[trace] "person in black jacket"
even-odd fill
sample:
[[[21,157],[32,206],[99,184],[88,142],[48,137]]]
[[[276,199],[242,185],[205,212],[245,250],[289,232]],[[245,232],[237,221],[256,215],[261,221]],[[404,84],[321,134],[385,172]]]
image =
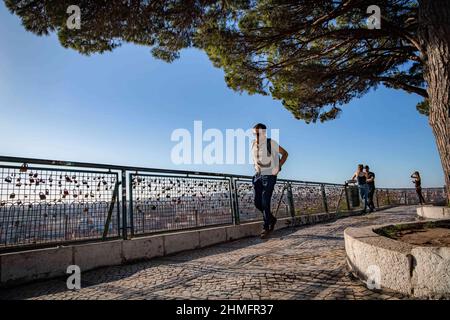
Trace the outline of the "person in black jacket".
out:
[[[368,201],[369,211],[372,212],[375,210],[375,206],[373,200],[373,199],[375,192],[375,175],[374,173],[370,171],[370,169],[368,165],[367,166],[366,164],[365,169],[367,175],[367,179],[366,181],[369,188],[368,195]]]

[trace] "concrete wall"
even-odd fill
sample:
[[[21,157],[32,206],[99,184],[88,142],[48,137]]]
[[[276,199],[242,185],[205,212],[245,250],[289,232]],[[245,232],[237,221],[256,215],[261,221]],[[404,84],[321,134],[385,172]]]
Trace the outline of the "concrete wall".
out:
[[[450,299],[450,248],[448,247],[435,248],[425,247],[417,247],[412,250],[411,254],[414,259],[414,270],[411,278],[414,288],[414,295],[419,297],[440,298],[445,297]]]
[[[387,288],[404,294],[422,298],[450,298],[450,247],[420,247],[378,235],[373,231],[387,226],[383,226],[372,226],[360,228],[348,228],[344,231],[345,245],[348,265],[355,275],[365,282],[373,273],[372,265],[379,268],[381,288]],[[413,222],[405,224],[416,225],[421,223]]]
[[[416,209],[417,211],[417,215],[418,215],[423,218],[430,219],[450,219],[450,207],[436,206],[421,206]]]
[[[369,227],[357,228],[348,228],[344,231],[345,247],[349,267],[355,275],[365,282],[369,276],[374,276],[374,267],[379,269],[380,282],[381,288],[388,288],[407,295],[411,294],[412,289],[410,279],[410,260],[409,256],[412,246],[380,236],[373,232],[373,226]]]
[[[187,250],[191,250],[246,237],[258,236],[261,230],[261,222],[251,222],[238,225],[215,227],[198,230],[175,232],[135,238],[128,240],[116,240],[50,248],[0,254],[0,287],[8,286],[40,279],[46,279],[61,276],[65,276],[68,265],[78,265],[82,272],[101,267],[130,263],[135,261],[144,260],[171,254]],[[289,223],[290,218],[280,218],[276,226],[276,230],[288,227],[293,225],[298,226],[328,221],[337,218],[334,213],[321,213],[296,217],[295,221]]]
[[[82,272],[101,267],[128,263],[200,248],[232,240],[258,235],[261,230],[261,222],[252,222],[239,225],[217,227],[198,230],[175,232],[134,238],[129,240],[116,240],[50,248],[0,254],[0,286],[6,286],[40,279],[44,279],[66,275],[68,265],[78,265]],[[286,227],[285,219],[280,219],[277,228]]]

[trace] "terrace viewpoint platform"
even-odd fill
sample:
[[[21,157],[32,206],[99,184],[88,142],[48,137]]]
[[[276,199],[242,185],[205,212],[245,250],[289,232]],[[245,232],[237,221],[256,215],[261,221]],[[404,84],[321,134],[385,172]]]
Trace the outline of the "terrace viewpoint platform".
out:
[[[345,228],[399,222],[414,221],[416,217],[416,206],[402,206],[361,216],[353,216],[336,220],[331,222],[278,230],[267,241],[254,237],[239,240],[128,265],[103,268],[82,273],[81,290],[75,291],[67,291],[65,278],[29,284],[0,290],[0,299],[402,299],[407,298],[399,294],[385,291],[377,293],[369,290],[360,281],[349,276],[346,261],[343,233]]]

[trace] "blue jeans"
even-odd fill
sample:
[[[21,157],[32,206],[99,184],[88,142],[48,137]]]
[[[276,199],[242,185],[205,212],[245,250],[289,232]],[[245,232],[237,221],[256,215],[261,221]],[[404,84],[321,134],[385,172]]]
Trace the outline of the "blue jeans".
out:
[[[263,213],[264,225],[264,230],[269,230],[270,226],[273,222],[275,218],[271,212],[271,200],[275,184],[276,184],[277,176],[275,175],[258,175],[258,174],[254,176],[252,181],[254,189],[254,203],[257,209]]]
[[[369,206],[368,202],[369,188],[368,184],[361,184],[363,185],[358,185],[359,191],[360,191],[360,195],[364,202],[364,211]]]

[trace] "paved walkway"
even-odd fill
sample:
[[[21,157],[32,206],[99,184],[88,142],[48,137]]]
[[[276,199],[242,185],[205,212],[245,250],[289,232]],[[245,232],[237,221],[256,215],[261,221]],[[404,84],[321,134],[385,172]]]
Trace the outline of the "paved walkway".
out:
[[[360,281],[349,276],[346,266],[343,233],[344,229],[351,226],[363,226],[390,222],[411,221],[415,219],[415,206],[394,208],[367,215],[344,218],[333,222],[276,231],[270,239],[264,241],[257,238],[244,239],[219,245],[125,266],[110,267],[82,273],[82,289],[78,291],[70,291],[66,289],[65,278],[31,284],[9,289],[0,290],[0,299],[403,299],[401,295],[388,292],[375,293],[367,289]]]

